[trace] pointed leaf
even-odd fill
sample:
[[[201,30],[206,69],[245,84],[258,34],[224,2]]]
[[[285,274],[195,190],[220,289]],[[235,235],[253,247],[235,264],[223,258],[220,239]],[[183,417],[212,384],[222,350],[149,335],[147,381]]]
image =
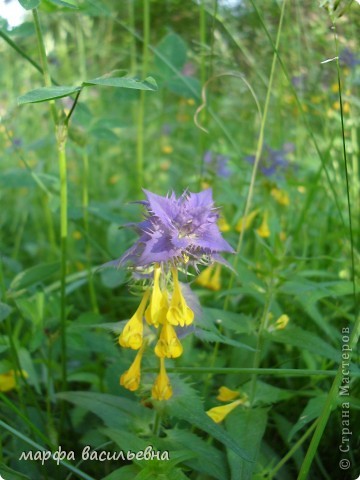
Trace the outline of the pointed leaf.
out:
[[[0,303],[0,322],[1,322],[11,314],[12,308],[6,304],[1,302]]]
[[[124,88],[142,90],[157,91],[157,85],[155,79],[151,77],[148,77],[143,81],[136,78],[131,78],[122,76],[114,77],[104,76],[83,82],[83,86],[87,87],[88,86],[98,85],[101,86],[107,86],[119,88]]]
[[[40,3],[40,0],[19,0],[20,5],[26,10],[31,10],[38,7]]]
[[[232,451],[228,451],[228,455],[231,472],[231,480],[251,480],[253,477],[253,471],[256,465],[256,461],[259,453],[262,439],[266,428],[268,416],[267,409],[259,408],[250,409],[248,408],[237,408],[225,421],[227,431],[235,437],[242,448],[246,448],[252,462],[245,461]]]
[[[28,92],[24,95],[18,98],[18,105],[30,103],[38,103],[65,97],[69,96],[81,90],[81,87],[75,86],[55,86],[51,87],[45,87],[32,90]]]

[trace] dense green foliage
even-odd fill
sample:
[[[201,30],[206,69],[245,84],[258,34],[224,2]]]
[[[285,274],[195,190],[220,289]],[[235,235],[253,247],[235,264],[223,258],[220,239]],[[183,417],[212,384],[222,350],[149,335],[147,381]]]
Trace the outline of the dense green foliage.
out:
[[[0,292],[0,477],[8,479],[199,479],[355,479],[360,473],[358,434],[360,404],[356,345],[359,333],[360,196],[359,127],[360,54],[359,49],[360,7],[357,2],[240,1],[234,6],[215,0],[94,1],[20,0],[29,13],[22,25],[11,29],[0,17],[0,85],[0,195],[1,201]],[[211,186],[216,206],[221,207],[223,236],[238,252],[226,257],[233,269],[222,266],[210,280],[192,270],[182,277],[199,299],[202,312],[195,317],[195,331],[183,339],[184,355],[166,363],[174,394],[168,401],[151,400],[151,388],[159,366],[152,353],[144,352],[141,388],[133,393],[119,385],[119,376],[128,369],[134,355],[117,344],[118,335],[139,304],[141,287],[126,268],[98,268],[123,254],[136,240],[133,231],[118,226],[142,220],[142,207],[131,202],[144,199],[143,188],[164,196],[169,192],[198,191]],[[99,452],[138,452],[151,445],[156,450],[169,452],[169,460],[101,460],[83,454],[86,445]],[[239,393],[243,401],[218,424],[205,411],[223,404],[215,398],[223,385]],[[60,451],[69,452],[65,463],[39,457],[20,460],[22,452]]]

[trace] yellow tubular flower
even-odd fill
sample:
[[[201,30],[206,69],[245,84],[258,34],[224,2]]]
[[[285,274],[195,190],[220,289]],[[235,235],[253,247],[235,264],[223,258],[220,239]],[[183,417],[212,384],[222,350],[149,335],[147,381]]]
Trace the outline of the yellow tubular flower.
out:
[[[151,299],[148,309],[146,310],[145,317],[146,320],[149,325],[154,325],[157,329],[159,325],[163,323],[166,317],[166,313],[168,308],[168,300],[166,291],[162,292],[160,286],[160,281],[161,267],[157,265],[154,269],[154,284],[152,292]]]
[[[243,403],[243,399],[239,399],[229,404],[217,407],[215,407],[211,409],[206,412],[209,417],[216,423],[219,423],[224,420],[225,417],[240,404]]]
[[[288,315],[284,314],[283,314],[276,320],[275,325],[275,330],[280,330],[285,329],[288,324],[290,319],[289,319]]]
[[[198,277],[196,282],[203,287],[212,290],[217,291],[221,289],[221,280],[220,276],[221,268],[221,264],[212,265],[204,269]]]
[[[0,392],[6,392],[11,390],[15,388],[16,386],[16,378],[14,370],[11,370],[5,373],[1,374],[0,375]]]
[[[172,325],[171,325],[166,320],[161,331],[160,336],[155,348],[155,353],[158,357],[163,358],[165,357],[170,358],[176,358],[180,356],[183,352],[183,348],[180,342]]]
[[[133,362],[130,367],[126,372],[121,375],[120,380],[120,384],[130,391],[134,391],[138,389],[140,382],[141,371],[140,373],[142,356],[144,351],[144,347],[142,347],[137,354]]]
[[[275,188],[274,187],[271,191],[271,194],[276,201],[281,205],[286,206],[288,206],[290,203],[289,195],[285,191]]]
[[[238,222],[235,227],[236,232],[240,232],[243,230],[247,230],[252,225],[253,221],[259,212],[259,209],[257,209],[252,212],[251,212],[245,217],[240,218]]]
[[[268,238],[269,237],[271,233],[268,224],[268,213],[269,212],[265,211],[262,222],[260,226],[256,231],[260,237],[264,238]]]
[[[176,326],[179,325],[182,327],[187,326],[191,324],[194,318],[194,312],[189,308],[183,295],[181,289],[178,279],[178,273],[176,268],[172,266],[172,273],[174,284],[174,289],[171,300],[170,306],[168,311],[166,317],[169,323]]]
[[[218,221],[219,230],[222,232],[225,232],[230,231],[231,227],[230,226],[226,220],[225,217],[220,217]]]
[[[216,397],[219,401],[226,402],[233,400],[241,395],[240,394],[238,391],[231,390],[225,386],[221,386],[219,389],[219,395]]]
[[[203,287],[208,288],[209,288],[210,281],[211,275],[214,269],[214,265],[210,265],[203,270],[197,278],[196,281],[196,283]]]
[[[127,323],[124,328],[119,338],[119,343],[122,347],[129,348],[136,350],[140,348],[143,342],[143,318],[146,305],[150,294],[148,289],[144,294],[140,304],[137,310],[131,319]]]
[[[152,389],[152,398],[156,400],[168,400],[173,394],[169,379],[166,373],[165,367],[165,363],[164,358],[160,358],[160,372],[156,379]]]

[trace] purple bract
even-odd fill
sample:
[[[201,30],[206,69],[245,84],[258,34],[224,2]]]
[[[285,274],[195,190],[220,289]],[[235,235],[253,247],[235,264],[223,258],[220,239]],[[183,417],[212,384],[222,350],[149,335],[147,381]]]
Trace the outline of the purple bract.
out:
[[[129,262],[138,267],[146,267],[156,263],[169,262],[173,264],[209,264],[216,260],[226,264],[218,252],[234,252],[233,248],[224,240],[217,225],[219,215],[217,210],[214,206],[211,188],[198,193],[193,193],[186,191],[178,198],[172,193],[166,197],[160,196],[144,189],[147,200],[139,202],[146,208],[144,221],[130,225],[135,229],[139,237],[135,244],[113,263],[119,266]]]

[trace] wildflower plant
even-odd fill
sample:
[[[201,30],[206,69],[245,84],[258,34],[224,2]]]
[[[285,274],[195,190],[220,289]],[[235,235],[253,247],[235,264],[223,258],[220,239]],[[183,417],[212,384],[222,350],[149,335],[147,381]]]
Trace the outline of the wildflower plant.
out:
[[[146,333],[146,325],[155,331],[157,340],[153,351],[160,361],[160,371],[152,390],[152,398],[159,400],[166,400],[172,396],[172,389],[165,368],[165,358],[179,358],[184,350],[177,333],[187,328],[194,322],[195,313],[191,306],[191,292],[179,281],[179,271],[186,273],[191,266],[197,274],[200,265],[210,266],[215,262],[226,263],[219,253],[224,252],[234,253],[233,249],[222,236],[217,223],[219,218],[218,210],[214,205],[211,188],[198,193],[185,192],[177,198],[174,192],[164,198],[144,189],[146,200],[138,202],[145,207],[145,217],[143,221],[129,225],[137,232],[140,238],[119,259],[110,263],[119,267],[130,263],[135,276],[146,279],[147,285],[138,309],[126,324],[119,338],[120,347],[138,350],[133,365],[120,377],[120,384],[131,391],[137,390],[140,383],[140,363],[146,344],[151,341],[152,335]]]

